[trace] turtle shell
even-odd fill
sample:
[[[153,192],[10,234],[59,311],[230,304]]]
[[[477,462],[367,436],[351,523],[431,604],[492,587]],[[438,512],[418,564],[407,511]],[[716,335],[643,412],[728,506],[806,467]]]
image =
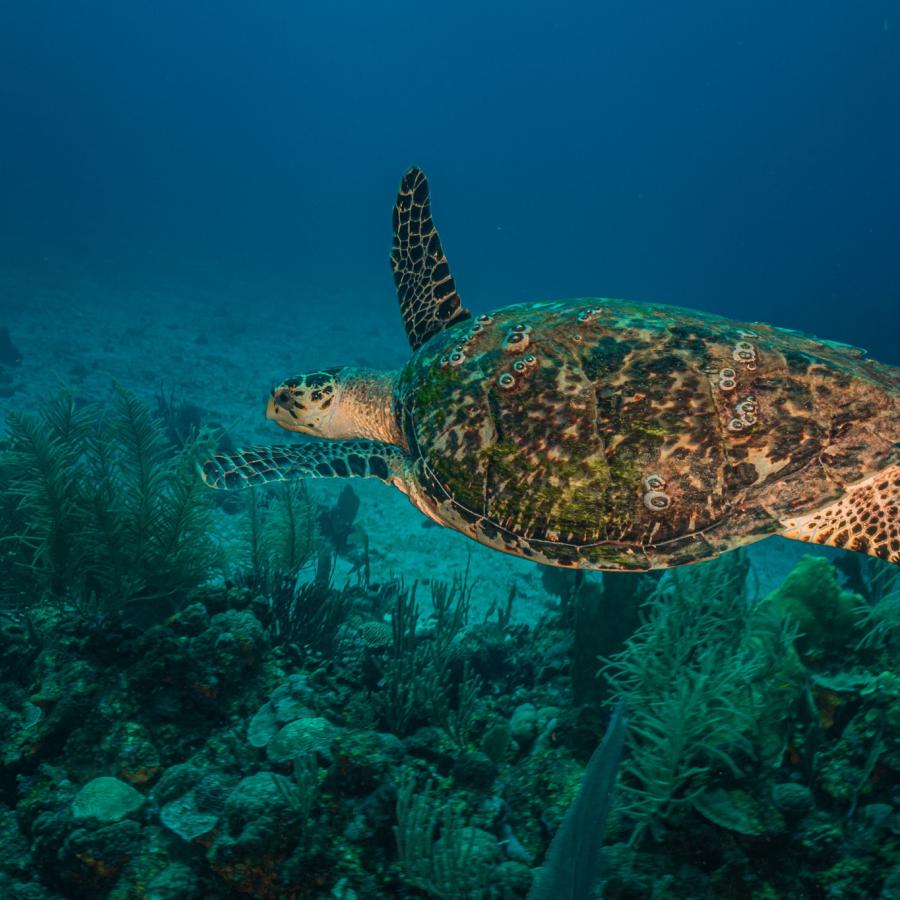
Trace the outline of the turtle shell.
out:
[[[461,323],[437,335],[416,352],[402,374],[398,388],[399,410],[424,493],[433,502],[437,517],[501,548],[555,562],[601,568],[643,568],[687,562],[776,531],[779,519],[771,505],[746,502],[752,493],[803,470],[823,449],[833,426],[830,408],[845,402],[859,375],[879,389],[878,374],[860,352],[764,326],[744,324],[687,309],[596,299],[513,306]],[[809,487],[810,505],[837,496],[837,488],[819,473]],[[812,392],[819,389],[842,396],[816,407]],[[784,499],[796,510],[796,490]]]

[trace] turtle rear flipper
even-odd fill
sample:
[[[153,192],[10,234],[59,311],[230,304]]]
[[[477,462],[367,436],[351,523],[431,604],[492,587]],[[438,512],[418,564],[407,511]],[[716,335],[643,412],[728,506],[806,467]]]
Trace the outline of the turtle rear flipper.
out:
[[[341,477],[376,477],[388,483],[400,485],[404,482],[407,458],[404,452],[396,446],[367,440],[339,440],[326,442],[311,441],[287,446],[259,447],[239,451],[233,454],[220,454],[204,462],[200,468],[203,481],[213,489],[235,490],[275,481],[306,478]]]
[[[404,325],[412,349],[416,350],[435,334],[455,323],[470,318],[470,313],[462,305],[436,230],[431,217],[428,183],[424,173],[414,166],[403,176],[393,214],[393,244],[391,262]]]
[[[895,563],[900,563],[900,465],[893,465],[851,487],[843,497],[821,510],[802,516],[784,521],[784,537],[792,539],[854,550]]]

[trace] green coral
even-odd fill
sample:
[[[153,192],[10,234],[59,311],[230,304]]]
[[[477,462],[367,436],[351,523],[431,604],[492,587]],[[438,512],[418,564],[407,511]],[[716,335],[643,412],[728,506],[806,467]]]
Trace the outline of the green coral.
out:
[[[900,640],[900,573],[896,566],[869,557],[868,562],[869,575],[868,594],[869,605],[860,607],[858,626],[864,633],[858,644],[858,648],[893,649]]]
[[[5,579],[16,581],[16,589],[108,612],[135,601],[156,601],[162,611],[167,600],[204,584],[218,563],[218,550],[212,538],[211,498],[197,474],[197,461],[209,440],[207,435],[194,435],[179,452],[172,447],[146,405],[125,389],[117,386],[111,410],[77,405],[67,392],[46,404],[39,415],[16,413],[8,417],[9,442],[0,456],[0,493],[12,510],[0,528],[0,536],[11,571]]]
[[[116,822],[143,806],[144,797],[130,785],[116,778],[108,777],[98,777],[83,786],[72,802],[72,814],[77,819],[93,818],[101,822]]]
[[[492,879],[492,873],[500,854],[500,847],[493,835],[463,822],[457,809],[450,802],[442,803],[433,797],[431,781],[418,790],[414,777],[408,773],[399,787],[396,807],[397,825],[393,828],[398,850],[399,864],[405,881],[433,897],[448,900],[463,900],[468,897],[485,896]],[[440,825],[440,837],[436,836]]]
[[[765,600],[782,616],[796,623],[800,630],[796,643],[797,649],[804,654],[821,655],[829,650],[846,644],[848,633],[854,628],[854,610],[864,601],[859,595],[841,588],[837,580],[835,569],[829,561],[821,557],[806,556],[802,558],[779,586]]]
[[[738,788],[727,790],[719,787],[699,795],[693,801],[694,808],[709,821],[726,830],[749,836],[757,836],[783,830],[784,824],[770,807],[746,791]]]
[[[900,736],[900,675],[890,671],[883,671],[860,691],[861,697],[872,703],[875,708],[882,711],[884,725],[889,733],[896,736]]]
[[[714,773],[724,771],[739,777],[741,763],[751,752],[769,713],[775,687],[781,685],[791,664],[793,628],[755,610],[744,593],[748,564],[744,555],[736,552],[704,566],[673,571],[663,579],[644,606],[644,623],[603,669],[614,691],[623,696],[631,717],[627,740],[630,751],[623,764],[622,809],[634,823],[630,844],[636,845],[647,832],[661,838],[670,822],[696,799],[714,788]],[[778,719],[782,747],[787,736],[783,714]],[[774,729],[777,723],[769,722],[766,729]]]
[[[246,585],[269,596],[285,578],[294,578],[315,559],[319,544],[316,507],[310,498],[304,481],[283,481],[273,489],[252,487],[244,496],[243,544],[245,553],[238,558],[238,571]]]

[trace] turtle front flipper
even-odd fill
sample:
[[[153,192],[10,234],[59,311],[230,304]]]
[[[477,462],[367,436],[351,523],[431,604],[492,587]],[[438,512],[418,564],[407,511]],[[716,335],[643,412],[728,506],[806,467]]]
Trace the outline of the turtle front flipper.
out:
[[[435,334],[455,323],[470,318],[470,313],[462,305],[436,230],[432,222],[428,183],[424,173],[414,166],[403,176],[393,214],[393,244],[391,262],[401,311],[409,342],[414,351]]]
[[[200,468],[203,480],[210,488],[234,490],[275,481],[308,478],[339,477],[375,477],[402,488],[406,481],[407,458],[404,452],[396,446],[367,440],[339,440],[335,441],[311,441],[287,446],[257,447],[230,454],[220,454],[204,462]]]
[[[858,551],[895,563],[900,563],[900,465],[892,465],[853,486],[838,500],[823,509],[783,522],[785,530],[781,533],[786,538]]]

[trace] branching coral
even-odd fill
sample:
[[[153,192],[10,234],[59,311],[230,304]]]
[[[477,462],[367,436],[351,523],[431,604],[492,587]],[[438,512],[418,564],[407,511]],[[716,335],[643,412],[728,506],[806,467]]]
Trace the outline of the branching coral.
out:
[[[878,568],[870,566],[873,570],[870,581],[870,603],[857,607],[859,629],[864,633],[857,646],[859,648],[882,648],[900,643],[900,571],[895,566],[878,562]]]
[[[675,571],[661,583],[644,607],[644,621],[623,650],[607,661],[604,672],[633,713],[627,740],[630,751],[624,765],[622,788],[623,810],[635,821],[630,843],[637,844],[648,831],[659,838],[663,833],[666,820],[704,790],[718,769],[739,777],[741,757],[751,751],[750,737],[768,710],[766,688],[787,666],[795,631],[754,609],[745,596],[746,561],[735,553],[711,565]]]
[[[434,613],[432,630],[425,638],[417,633],[421,613],[416,597],[416,584],[410,592],[398,587],[392,614],[392,641],[381,679],[383,715],[390,731],[404,736],[417,715],[441,727],[455,744],[461,747],[467,745],[483,682],[464,665],[461,680],[455,693],[451,689],[451,663],[456,656],[457,641],[466,626],[472,587],[464,576],[454,578],[453,583],[432,582],[432,591]]]
[[[427,892],[430,897],[458,900],[486,895],[499,848],[497,841],[488,833],[463,823],[457,810],[451,804],[442,804],[432,797],[430,782],[418,792],[414,777],[408,776],[399,788],[396,810],[398,825],[394,827],[401,869],[409,883]],[[435,834],[440,826],[440,838]]]
[[[244,525],[245,557],[239,560],[244,572],[243,579],[254,590],[269,594],[285,579],[293,579],[315,559],[318,541],[315,508],[302,481],[288,481],[280,484],[274,489],[252,488],[246,492]]]
[[[279,645],[287,650],[299,661],[304,661],[313,653],[325,658],[332,653],[341,626],[346,622],[358,591],[350,585],[338,590],[328,581],[314,581],[300,584],[295,577],[285,576],[276,582],[266,597],[268,607],[267,632],[273,645]]]
[[[106,613],[121,609],[132,601],[163,601],[190,591],[206,581],[218,562],[218,551],[211,537],[210,499],[197,474],[196,463],[210,437],[197,434],[176,453],[145,405],[126,389],[117,386],[112,409],[108,413],[96,406],[79,408],[66,392],[47,404],[39,415],[14,414],[9,417],[9,446],[0,456],[0,489],[14,500],[12,523],[3,538],[6,553],[15,555],[20,573],[26,569],[32,592]]]

